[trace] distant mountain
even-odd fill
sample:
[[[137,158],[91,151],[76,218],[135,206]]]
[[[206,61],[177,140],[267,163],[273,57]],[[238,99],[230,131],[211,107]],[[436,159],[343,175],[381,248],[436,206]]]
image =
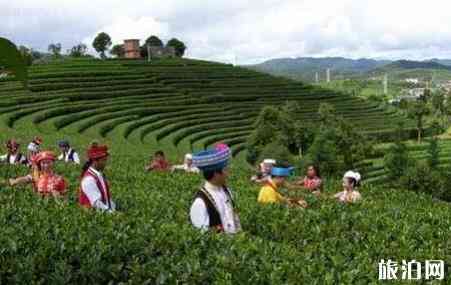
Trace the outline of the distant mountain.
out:
[[[449,66],[433,61],[418,61],[404,60],[400,60],[391,63],[382,67],[384,69],[390,69],[394,68],[401,69],[432,69],[441,70],[439,69],[447,70],[451,70],[451,66]]]
[[[426,78],[432,77],[434,72],[439,74],[440,78],[447,79],[449,74],[451,74],[451,60],[445,59],[432,59],[423,61],[401,60],[396,61],[368,59],[364,58],[355,60],[341,57],[330,57],[320,58],[303,57],[299,58],[290,58],[272,59],[257,65],[249,66],[252,69],[269,73],[274,75],[281,76],[304,81],[314,81],[317,72],[320,80],[324,80],[326,76],[326,70],[330,67],[332,79],[355,78],[367,78],[381,75],[386,73],[393,78],[397,78],[402,79],[411,77]]]
[[[334,78],[364,74],[369,71],[385,65],[392,62],[388,60],[360,59],[354,60],[341,57],[329,57],[321,58],[302,57],[298,58],[291,58],[273,59],[254,66],[250,66],[250,68],[280,76],[285,76],[308,81],[312,81],[315,79],[315,75],[318,71],[320,77],[324,79],[327,67],[328,69],[329,67]]]
[[[439,59],[433,58],[435,59],[430,59],[429,61],[438,63],[443,65],[450,66],[451,66],[451,59]]]

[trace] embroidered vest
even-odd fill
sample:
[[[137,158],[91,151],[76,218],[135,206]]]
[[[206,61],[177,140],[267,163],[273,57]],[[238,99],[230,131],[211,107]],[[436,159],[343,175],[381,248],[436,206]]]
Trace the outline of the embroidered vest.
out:
[[[104,179],[105,189],[103,186],[99,177],[89,169],[83,174],[82,180],[86,177],[90,177],[94,178],[95,181],[97,186],[100,191],[101,197],[101,201],[108,206],[109,209],[111,209],[111,197],[109,189],[109,185],[106,179]],[[92,206],[88,198],[81,187],[80,185],[79,194],[79,204],[90,209]]]
[[[11,154],[8,153],[6,159],[7,163],[10,164],[18,164],[20,163],[25,164],[27,163],[25,159],[23,162],[21,161],[23,157],[24,156],[20,153],[17,154],[15,158],[13,163],[10,162]]]
[[[207,211],[209,218],[209,227],[218,231],[218,232],[222,232],[224,231],[224,227],[222,223],[219,211],[213,198],[209,192],[203,187],[197,192],[196,196],[195,194],[195,199],[200,198],[204,203],[206,205]],[[224,190],[227,196],[230,200],[232,205],[232,207],[234,207],[234,203],[230,192],[228,188],[227,187],[223,187]]]
[[[74,162],[74,158],[75,150],[73,149],[72,148],[68,155],[68,161]]]

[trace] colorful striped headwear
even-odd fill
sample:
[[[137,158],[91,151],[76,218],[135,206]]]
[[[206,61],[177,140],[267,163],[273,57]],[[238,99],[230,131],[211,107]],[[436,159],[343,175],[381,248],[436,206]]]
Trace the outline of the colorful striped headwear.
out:
[[[221,170],[226,167],[231,156],[231,151],[229,147],[225,144],[217,144],[213,149],[202,151],[197,153],[193,155],[193,164],[201,170],[204,171],[208,171]]]

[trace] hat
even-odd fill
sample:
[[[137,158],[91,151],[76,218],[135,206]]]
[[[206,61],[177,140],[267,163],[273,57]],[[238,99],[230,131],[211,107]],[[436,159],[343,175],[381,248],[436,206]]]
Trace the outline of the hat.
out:
[[[61,140],[57,142],[57,145],[60,147],[69,147],[69,142],[66,140]]]
[[[33,160],[34,160],[35,163],[38,164],[42,161],[45,160],[50,160],[55,161],[55,155],[50,151],[43,151],[36,155]]]
[[[263,162],[265,164],[276,164],[276,160],[274,159],[264,159]]]
[[[185,160],[192,160],[193,158],[192,154],[188,153],[185,155]]]
[[[6,148],[10,149],[17,148],[18,148],[20,144],[15,140],[13,139],[11,139],[7,141],[6,144]]]
[[[88,158],[94,160],[103,158],[109,155],[108,151],[108,147],[105,145],[100,145],[95,144],[91,145],[87,152],[87,154]]]
[[[352,178],[357,181],[355,182],[360,182],[361,178],[361,177],[360,173],[352,171],[348,171],[344,174],[344,178]]]
[[[42,144],[43,141],[42,138],[41,138],[37,136],[35,138],[34,136],[33,142],[34,142],[38,145]]]
[[[287,177],[292,175],[294,170],[294,167],[273,167],[271,170],[271,174],[272,176]]]
[[[231,156],[231,151],[229,147],[225,144],[217,144],[213,149],[202,151],[197,153],[193,155],[193,162],[194,166],[198,167],[200,170],[205,171],[221,170],[226,167]]]

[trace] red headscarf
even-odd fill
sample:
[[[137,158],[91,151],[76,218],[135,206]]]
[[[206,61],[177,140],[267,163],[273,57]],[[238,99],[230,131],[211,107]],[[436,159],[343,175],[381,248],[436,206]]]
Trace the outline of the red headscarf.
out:
[[[87,154],[88,158],[92,160],[95,160],[103,158],[109,155],[108,151],[108,147],[105,145],[100,145],[94,144],[88,149]]]

